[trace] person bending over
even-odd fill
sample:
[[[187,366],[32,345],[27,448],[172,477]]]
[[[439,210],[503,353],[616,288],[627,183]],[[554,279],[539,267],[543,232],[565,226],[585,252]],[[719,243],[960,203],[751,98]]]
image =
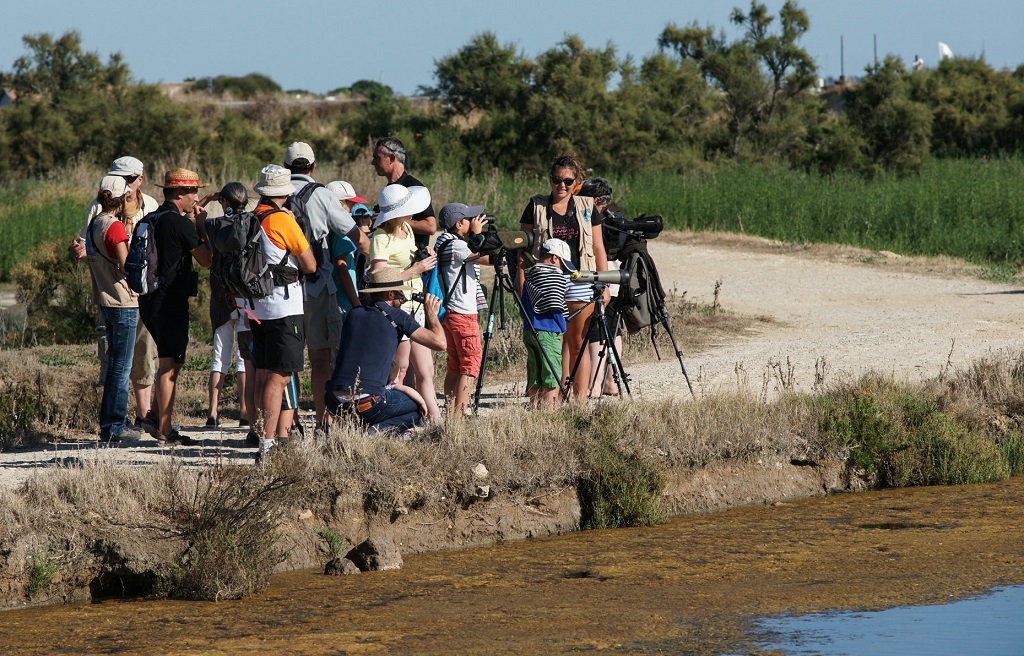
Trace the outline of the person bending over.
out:
[[[441,300],[429,294],[424,303],[425,327],[400,308],[406,300],[404,292],[409,289],[399,268],[384,266],[369,273],[364,291],[369,294],[371,302],[352,309],[343,326],[337,362],[332,376],[327,384],[324,399],[329,410],[335,414],[351,412],[357,415],[362,425],[374,432],[385,431],[404,431],[422,423],[427,407],[422,397],[409,395],[412,390],[401,384],[389,383],[389,371],[400,341],[405,336],[413,342],[433,351],[446,349],[446,340],[437,316]]]

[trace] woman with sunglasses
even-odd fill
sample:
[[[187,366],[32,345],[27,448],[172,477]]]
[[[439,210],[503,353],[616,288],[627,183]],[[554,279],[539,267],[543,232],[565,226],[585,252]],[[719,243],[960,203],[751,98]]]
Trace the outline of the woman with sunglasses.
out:
[[[539,260],[541,243],[551,238],[561,239],[569,245],[574,268],[584,271],[605,271],[608,266],[603,240],[600,214],[594,210],[593,198],[574,195],[585,174],[583,167],[577,159],[570,155],[561,155],[555,159],[549,171],[550,193],[533,196],[521,216],[521,230],[532,232],[534,236],[532,255]],[[582,348],[594,307],[586,304],[593,298],[592,284],[572,283],[567,290],[566,299],[569,315],[579,312],[568,324],[563,343],[562,373],[564,381],[579,361],[571,392],[575,399],[582,401],[587,399],[592,366],[587,350]],[[519,269],[517,277],[519,291],[522,292],[523,268]],[[610,297],[606,287],[603,303],[607,303]]]

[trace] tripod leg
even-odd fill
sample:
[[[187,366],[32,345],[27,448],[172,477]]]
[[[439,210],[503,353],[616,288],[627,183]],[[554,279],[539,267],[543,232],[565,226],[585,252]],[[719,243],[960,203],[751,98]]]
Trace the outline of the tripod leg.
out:
[[[669,326],[668,315],[663,312],[659,320],[669,337],[680,365],[682,373],[689,389],[691,396],[695,397],[694,391],[683,362],[682,353],[678,346],[674,336]]]
[[[482,355],[481,363],[474,396],[473,407],[473,411],[474,415],[478,414],[479,405],[483,387],[487,362],[487,357],[494,327],[494,318],[498,295],[501,283],[499,278],[496,276],[493,289],[491,295],[491,299],[485,331],[483,336]]]

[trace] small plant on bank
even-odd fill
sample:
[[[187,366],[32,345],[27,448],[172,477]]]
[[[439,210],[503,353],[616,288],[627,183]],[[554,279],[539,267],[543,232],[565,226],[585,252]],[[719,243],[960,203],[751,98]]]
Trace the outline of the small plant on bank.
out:
[[[27,593],[30,598],[44,591],[49,588],[56,574],[57,570],[50,557],[48,548],[44,545],[33,549],[29,580],[27,587]]]
[[[345,548],[345,538],[340,534],[329,527],[324,527],[316,532],[326,542],[331,558],[338,558],[344,556],[347,551]]]

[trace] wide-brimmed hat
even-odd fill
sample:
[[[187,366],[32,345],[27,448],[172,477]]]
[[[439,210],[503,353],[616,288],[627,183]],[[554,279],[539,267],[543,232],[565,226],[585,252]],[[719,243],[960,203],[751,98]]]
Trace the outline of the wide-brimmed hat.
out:
[[[419,186],[407,187],[396,184],[387,185],[380,193],[378,199],[379,213],[372,226],[375,229],[383,223],[396,218],[411,216],[428,208],[431,201],[430,194],[426,187]]]
[[[126,195],[129,190],[128,185],[123,176],[117,175],[106,175],[101,181],[99,188],[99,192],[108,191],[112,198],[120,198]]]
[[[442,208],[439,215],[439,220],[443,228],[449,230],[455,226],[460,220],[474,218],[482,214],[485,210],[485,206],[468,206],[462,203],[450,203]]]
[[[350,200],[356,203],[366,203],[367,199],[356,195],[353,187],[348,181],[333,181],[326,185],[327,189],[333,192],[339,200]]]
[[[571,273],[577,271],[572,262],[570,246],[564,241],[556,238],[552,238],[543,242],[541,249],[542,253],[559,256],[559,257],[564,268]]]
[[[144,165],[139,159],[129,156],[123,156],[116,159],[112,162],[111,167],[107,174],[109,176],[140,176],[144,175]]]
[[[291,165],[295,160],[302,159],[306,160],[310,164],[315,163],[315,158],[313,150],[309,144],[304,142],[294,142],[287,147],[285,152],[284,161],[286,166]]]
[[[409,284],[402,279],[402,270],[395,267],[385,266],[368,273],[366,279],[364,286],[361,291],[369,293],[375,293],[389,291],[405,291],[411,288]]]
[[[256,185],[254,185],[254,191],[264,197],[272,198],[288,196],[292,194],[295,190],[291,180],[291,170],[275,164],[269,164],[260,171],[260,178]]]
[[[200,182],[198,173],[184,168],[175,168],[165,173],[163,184],[157,183],[156,186],[167,189],[174,188],[202,188],[209,185]]]

